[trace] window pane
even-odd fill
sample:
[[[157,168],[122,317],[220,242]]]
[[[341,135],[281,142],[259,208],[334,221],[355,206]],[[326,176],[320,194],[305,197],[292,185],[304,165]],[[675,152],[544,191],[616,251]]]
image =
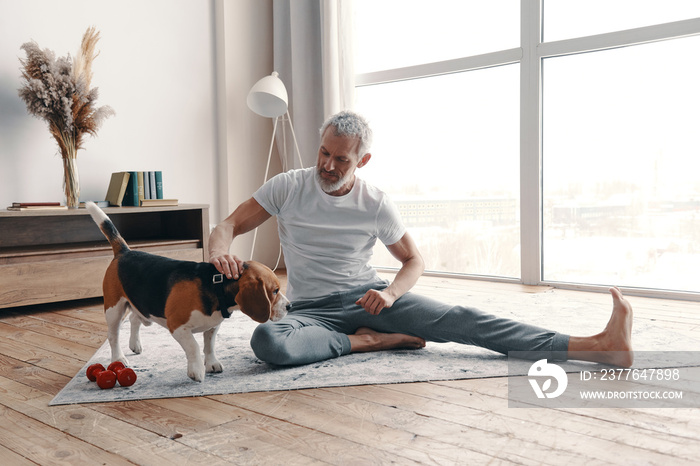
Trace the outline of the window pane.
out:
[[[700,1],[694,0],[545,0],[543,9],[544,41],[552,41],[605,33],[700,17]]]
[[[390,69],[457,58],[518,47],[520,42],[520,0],[430,0],[354,0],[355,56],[355,72],[362,73]]]
[[[368,165],[358,170],[358,175],[386,192],[394,199],[411,234],[417,242],[429,270],[447,272],[520,277],[519,241],[519,64],[501,67],[387,84],[361,87],[356,90],[356,110],[369,119],[374,131],[373,156]],[[398,265],[382,244],[375,249],[374,265],[387,266]]]
[[[700,53],[700,36],[599,52],[547,59],[544,63],[543,141],[544,199],[544,276],[546,280],[621,285],[700,292],[697,273],[700,262],[700,126],[700,63],[696,58]]]

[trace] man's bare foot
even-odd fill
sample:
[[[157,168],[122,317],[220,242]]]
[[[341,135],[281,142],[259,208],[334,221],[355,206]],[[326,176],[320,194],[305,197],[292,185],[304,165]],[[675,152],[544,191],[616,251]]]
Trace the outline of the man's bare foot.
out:
[[[623,367],[630,367],[633,363],[634,356],[632,347],[631,338],[633,319],[633,310],[630,304],[623,296],[617,287],[609,289],[613,299],[613,310],[609,321],[602,332],[590,337],[570,337],[568,350],[571,358],[605,363]]]
[[[366,327],[362,327],[357,330],[355,334],[349,336],[351,344],[351,352],[367,352],[401,348],[410,349],[419,349],[425,347],[426,343],[424,339],[405,334],[395,333],[382,333]]]

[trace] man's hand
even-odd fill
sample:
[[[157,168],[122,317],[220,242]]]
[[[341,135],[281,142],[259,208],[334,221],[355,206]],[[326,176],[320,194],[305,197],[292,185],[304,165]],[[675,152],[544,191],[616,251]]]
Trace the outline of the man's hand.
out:
[[[377,290],[368,290],[364,296],[355,303],[365,309],[365,311],[373,315],[377,315],[384,309],[392,306],[396,299],[389,293],[385,290],[381,291]]]
[[[254,229],[272,217],[254,198],[250,198],[236,208],[232,214],[214,228],[209,238],[209,262],[214,265],[219,272],[226,275],[230,279],[238,279],[243,269],[243,261],[239,258],[229,254],[229,249],[234,239],[238,236]]]
[[[214,265],[219,272],[227,276],[227,278],[237,280],[239,277],[243,269],[243,261],[236,256],[233,256],[229,254],[218,254],[213,251],[210,257],[209,262]]]

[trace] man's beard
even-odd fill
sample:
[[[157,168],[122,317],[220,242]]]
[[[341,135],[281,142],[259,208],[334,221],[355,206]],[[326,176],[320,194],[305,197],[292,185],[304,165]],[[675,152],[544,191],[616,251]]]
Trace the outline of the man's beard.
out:
[[[316,178],[323,191],[328,194],[333,193],[341,189],[344,185],[348,183],[352,174],[346,175],[345,177],[341,178],[334,182],[330,182],[322,177],[321,174],[323,170],[318,167],[316,173]]]

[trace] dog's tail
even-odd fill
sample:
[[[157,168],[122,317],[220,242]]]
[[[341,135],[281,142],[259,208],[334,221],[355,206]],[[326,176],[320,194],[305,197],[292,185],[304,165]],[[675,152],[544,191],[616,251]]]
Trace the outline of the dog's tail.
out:
[[[114,252],[115,256],[130,250],[127,244],[107,215],[94,203],[90,201],[86,202],[86,207],[91,216],[111,245]]]

